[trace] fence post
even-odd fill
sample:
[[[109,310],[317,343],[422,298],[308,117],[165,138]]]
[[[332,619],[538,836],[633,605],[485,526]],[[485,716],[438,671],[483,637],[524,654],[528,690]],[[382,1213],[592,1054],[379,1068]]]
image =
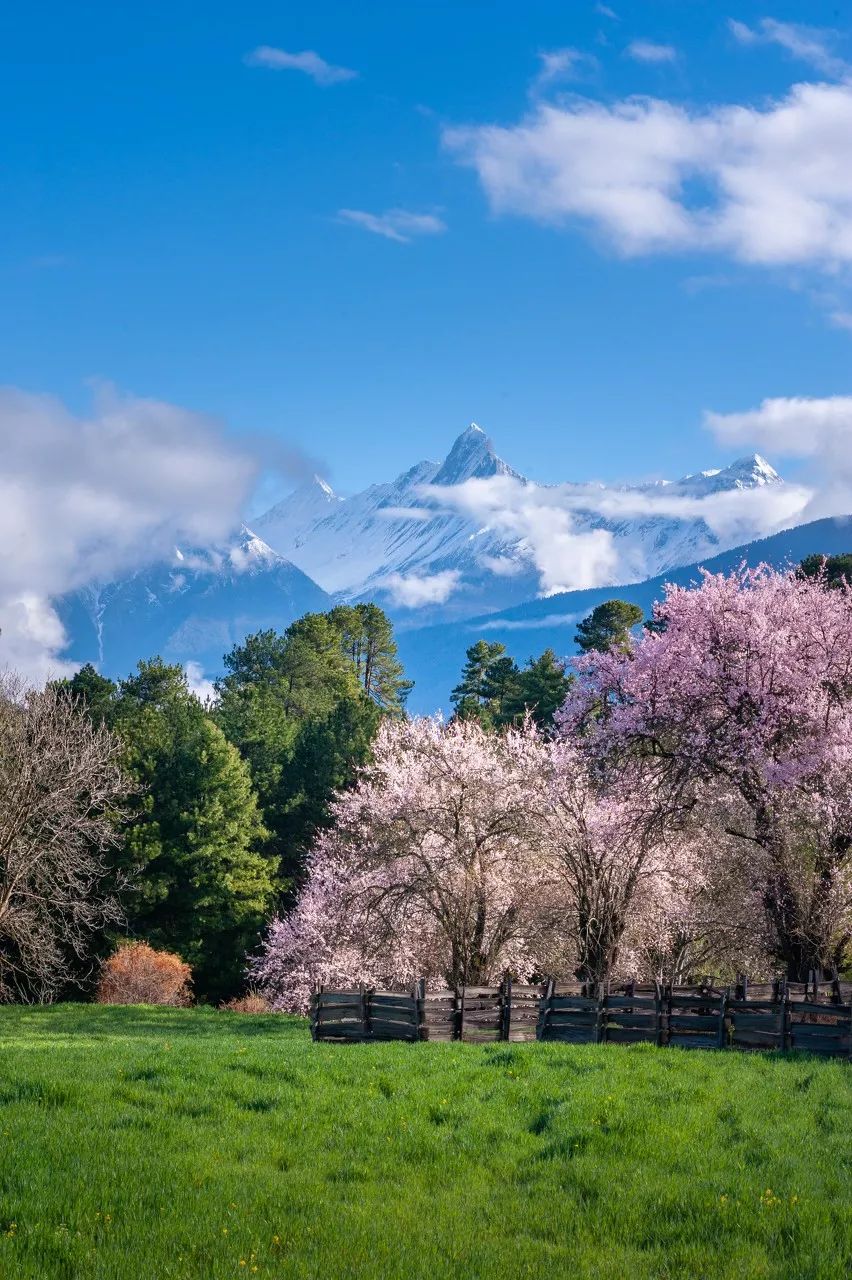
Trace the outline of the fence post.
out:
[[[785,1051],[791,1047],[792,1037],[789,995],[786,978],[780,978],[778,986],[781,1020],[780,1048]]]
[[[671,1017],[672,983],[665,983],[662,989],[661,996],[661,1019],[663,1023],[663,1032],[661,1040],[661,1046],[665,1047],[669,1046],[671,1034]]]
[[[606,996],[608,992],[608,984],[600,983],[595,983],[592,988],[595,993],[597,1000],[596,1033],[595,1038],[595,1043],[599,1044],[603,1042],[605,1033],[606,1005]]]
[[[717,1048],[724,1049],[726,1042],[727,989],[722,992],[720,999],[720,1007],[718,1023],[717,1042]]]
[[[659,979],[655,979],[654,983],[655,993],[655,1010],[657,1026],[656,1029],[656,1047],[662,1047],[664,1043],[664,1022],[662,996],[662,988]]]
[[[506,970],[501,987],[501,1021],[500,1038],[505,1041],[509,1041],[511,1028],[512,994],[512,981],[510,973]]]
[[[455,987],[456,1018],[455,1037],[458,1041],[463,1039],[465,994],[466,989],[464,986],[460,988]]]
[[[315,982],[311,998],[310,1015],[310,1028],[312,1040],[316,1041],[318,1038],[318,1020],[320,997],[323,990],[323,985]]]
[[[420,978],[413,983],[412,994],[415,1011],[415,1039],[419,1041],[424,1039],[425,1015],[424,1005],[425,1001],[425,978]]]
[[[359,986],[360,1004],[361,1028],[363,1037],[368,1039],[370,1032],[370,1025],[367,988],[362,982]]]
[[[553,977],[546,978],[543,994],[540,999],[539,1006],[539,1015],[536,1030],[536,1040],[543,1040],[548,1023],[548,1014],[555,987],[555,981]]]

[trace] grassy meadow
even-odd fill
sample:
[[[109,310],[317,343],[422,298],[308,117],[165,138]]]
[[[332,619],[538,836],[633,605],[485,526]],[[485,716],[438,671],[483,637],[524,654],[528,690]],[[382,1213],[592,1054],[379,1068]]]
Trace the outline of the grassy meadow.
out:
[[[0,1008],[0,1277],[4,1280],[164,1280],[168,1277],[577,1277],[831,1278],[852,1274],[852,1068],[807,1058],[656,1050],[652,1047],[529,1045],[314,1045],[302,1020],[203,1011],[65,1005],[42,1009]]]

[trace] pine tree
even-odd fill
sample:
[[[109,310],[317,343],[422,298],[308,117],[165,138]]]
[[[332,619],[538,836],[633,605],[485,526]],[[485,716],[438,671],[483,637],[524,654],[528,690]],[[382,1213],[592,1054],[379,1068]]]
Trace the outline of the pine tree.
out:
[[[814,554],[803,559],[798,569],[799,576],[803,577],[820,578],[827,587],[834,588],[845,584],[852,583],[852,553],[846,553],[828,556],[821,554]]]
[[[457,718],[475,720],[485,725],[491,722],[488,681],[490,668],[506,655],[505,646],[498,642],[490,643],[481,639],[466,650],[466,659],[459,684],[452,690],[451,698]]]
[[[575,637],[575,642],[580,650],[585,653],[593,650],[603,652],[613,649],[624,651],[629,647],[631,628],[642,622],[643,610],[635,604],[618,599],[614,599],[601,603],[578,625]]]
[[[117,693],[117,686],[115,682],[101,675],[91,663],[87,663],[78,670],[73,677],[54,682],[55,687],[67,690],[95,723],[103,723],[109,719],[113,702]]]
[[[182,669],[156,659],[140,663],[137,674],[122,682],[109,719],[125,742],[127,770],[139,787],[127,833],[123,861],[136,872],[135,891],[125,901],[130,933],[177,952],[194,968],[196,993],[217,1000],[239,986],[246,950],[254,946],[276,892],[275,862],[262,852],[265,834],[247,765],[187,687]]]
[[[289,893],[301,879],[308,850],[318,833],[330,820],[330,805],[334,794],[352,785],[358,769],[368,762],[383,712],[364,693],[342,700],[326,718],[306,721],[300,729],[291,758],[282,773],[275,807],[281,815],[278,826],[281,856],[280,872]]]
[[[518,673],[516,693],[506,706],[505,715],[506,723],[519,723],[527,712],[540,727],[547,728],[553,724],[555,713],[562,705],[573,682],[573,677],[565,672],[565,664],[558,659],[553,649],[549,648],[537,659],[530,658],[525,668]]]
[[[398,658],[392,623],[383,610],[373,603],[360,603],[353,606],[345,605],[337,606],[327,616],[340,635],[343,651],[352,664],[358,681],[366,696],[384,710],[394,714],[400,713],[414,683],[404,678],[402,665]]]
[[[285,892],[299,879],[306,850],[323,821],[330,792],[351,784],[357,766],[366,762],[381,714],[399,714],[410,684],[402,679],[390,622],[375,605],[340,606],[326,615],[308,614],[280,635],[269,630],[250,637],[226,656],[227,675],[217,685],[220,699],[215,718],[249,764],[268,834],[266,851],[276,859],[280,888]]]

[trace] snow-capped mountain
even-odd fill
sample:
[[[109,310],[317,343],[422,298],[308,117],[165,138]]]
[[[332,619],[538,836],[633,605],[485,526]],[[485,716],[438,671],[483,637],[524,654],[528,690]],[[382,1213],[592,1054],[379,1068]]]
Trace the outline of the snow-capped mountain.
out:
[[[759,526],[757,503],[767,498],[784,512],[784,494],[796,494],[759,455],[673,481],[615,488],[586,484],[537,485],[527,480],[497,455],[487,435],[474,423],[457,438],[443,462],[420,461],[396,479],[343,499],[317,476],[242,530],[230,545],[212,550],[176,550],[171,561],[68,596],[57,605],[71,643],[65,657],[98,663],[108,675],[125,675],[141,657],[158,653],[171,661],[195,662],[208,673],[221,672],[225,652],[251,632],[270,627],[281,630],[304,612],[327,609],[340,599],[374,599],[389,610],[400,632],[442,623],[465,627],[464,620],[496,613],[557,592],[636,583],[749,542],[774,529]]]
[[[250,633],[270,627],[280,631],[307,611],[324,611],[333,605],[328,595],[298,568],[278,554],[251,530],[244,526],[235,540],[224,548],[203,551],[175,549],[173,560],[116,582],[92,586],[63,599],[58,607],[66,632],[72,638],[69,659],[94,662],[110,675],[123,675],[132,670],[139,658],[159,654],[171,662],[195,662],[206,671],[221,672],[223,654]]]
[[[698,511],[700,499],[783,483],[770,464],[756,454],[723,468],[704,471],[673,481],[615,488],[584,484],[533,485],[498,456],[483,429],[473,424],[457,438],[443,463],[421,461],[390,483],[376,484],[351,497],[342,498],[317,476],[253,522],[263,539],[308,574],[329,593],[346,598],[375,598],[395,612],[402,625],[439,617],[461,617],[501,608],[557,588],[560,581],[577,587],[638,580],[715,553],[767,531],[731,519],[727,537]],[[566,548],[563,579],[558,565],[543,575],[539,543],[547,538],[525,509],[533,503],[549,514],[549,523]],[[571,563],[572,547],[581,555],[584,545],[570,538],[596,534],[607,551],[607,563],[595,566],[596,582],[583,581],[580,566]]]
[[[440,486],[451,489],[470,480],[504,476],[523,479],[496,455],[485,433],[474,423],[456,441],[443,463],[421,461],[390,483],[376,484],[350,498],[340,498],[317,476],[253,522],[259,534],[281,554],[293,561],[329,592],[349,598],[369,596],[402,605],[416,594],[417,580],[453,574],[444,580],[456,584],[464,570],[481,572],[481,557],[497,557],[511,550],[511,544],[491,530],[478,528],[464,515],[433,509],[424,502],[423,487]]]

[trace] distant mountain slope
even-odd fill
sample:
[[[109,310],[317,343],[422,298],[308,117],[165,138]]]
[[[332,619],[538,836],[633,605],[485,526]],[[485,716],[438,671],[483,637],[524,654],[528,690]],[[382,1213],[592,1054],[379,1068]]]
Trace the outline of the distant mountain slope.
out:
[[[333,606],[330,597],[302,571],[284,559],[246,527],[236,541],[220,553],[176,551],[172,564],[160,565],[115,583],[75,593],[59,603],[59,612],[72,643],[66,656],[73,661],[97,663],[105,674],[115,677],[130,673],[140,658],[159,654],[169,660],[184,663],[195,660],[206,672],[221,673],[224,653],[250,633],[265,628],[281,630],[307,611],[324,611]]]
[[[701,566],[712,572],[728,572],[744,561],[753,565],[764,561],[778,568],[797,563],[810,554],[835,554],[852,551],[852,518],[818,520],[637,583],[557,594],[458,623],[436,625],[408,631],[400,636],[400,650],[407,674],[416,683],[408,704],[411,713],[426,714],[449,707],[449,694],[458,680],[466,648],[480,637],[502,642],[520,663],[550,646],[563,658],[577,652],[573,640],[576,623],[601,602],[616,597],[638,604],[648,616],[655,600],[661,598],[666,581],[686,586],[699,579]]]
[[[376,484],[344,500],[317,476],[253,522],[257,531],[274,549],[300,567],[327,591],[347,599],[372,598],[392,610],[399,628],[471,616],[508,607],[536,595],[541,581],[530,546],[520,536],[507,536],[496,521],[476,520],[441,502],[440,488],[451,489],[468,481],[505,477],[525,486],[530,483],[496,454],[488,436],[474,423],[455,442],[443,463],[421,461],[390,483]],[[576,532],[608,530],[619,544],[621,561],[637,579],[715,552],[725,546],[700,515],[661,515],[651,509],[654,499],[700,499],[712,494],[784,484],[767,461],[754,454],[722,469],[700,472],[670,483],[665,481],[616,489],[585,485],[537,486],[544,491],[558,491],[572,501],[571,525]],[[647,500],[645,514],[630,518],[604,517],[595,507],[600,497],[628,494]]]

